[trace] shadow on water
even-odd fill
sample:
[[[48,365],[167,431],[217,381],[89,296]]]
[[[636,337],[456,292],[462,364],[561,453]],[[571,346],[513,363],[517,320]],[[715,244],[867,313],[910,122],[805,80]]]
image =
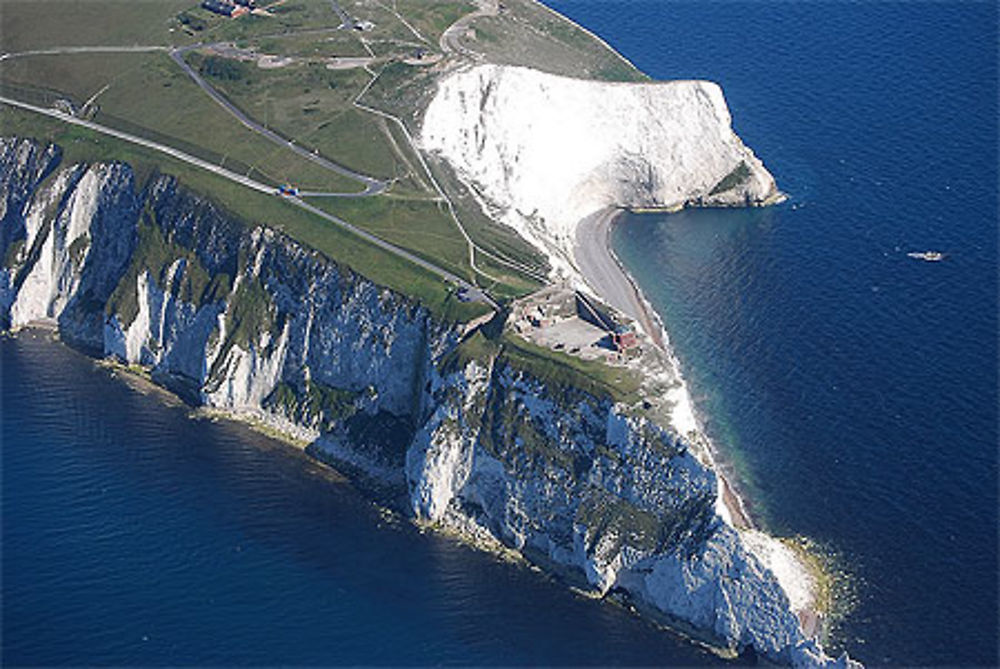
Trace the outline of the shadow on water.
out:
[[[591,665],[714,664],[719,660],[616,606],[576,596],[555,580],[435,534],[424,534],[402,517],[380,509],[350,483],[298,451],[232,422],[191,418],[190,408],[107,369],[41,334],[28,332],[1,341],[3,444],[3,661],[8,664],[300,664]]]

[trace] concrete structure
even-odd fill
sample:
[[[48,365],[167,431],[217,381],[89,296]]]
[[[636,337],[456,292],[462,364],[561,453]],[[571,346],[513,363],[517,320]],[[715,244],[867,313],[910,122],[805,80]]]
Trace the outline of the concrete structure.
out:
[[[205,9],[214,13],[229,17],[232,17],[237,7],[236,5],[225,0],[203,0],[201,6]]]

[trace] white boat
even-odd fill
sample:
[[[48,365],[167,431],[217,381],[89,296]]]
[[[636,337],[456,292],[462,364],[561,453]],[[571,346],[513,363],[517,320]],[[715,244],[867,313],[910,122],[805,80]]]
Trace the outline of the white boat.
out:
[[[906,255],[911,258],[918,259],[930,262],[937,262],[943,260],[945,256],[945,253],[934,251],[926,251],[922,252],[910,252]]]

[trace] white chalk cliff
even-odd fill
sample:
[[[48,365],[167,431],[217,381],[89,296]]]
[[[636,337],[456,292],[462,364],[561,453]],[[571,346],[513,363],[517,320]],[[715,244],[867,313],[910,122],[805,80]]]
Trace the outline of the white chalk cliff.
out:
[[[719,85],[705,81],[678,81],[635,84],[588,81],[552,75],[525,68],[484,64],[458,69],[441,80],[424,116],[418,142],[423,150],[444,159],[479,196],[487,211],[551,256],[553,266],[573,275],[573,245],[579,220],[608,206],[673,209],[692,204],[710,206],[763,205],[781,198],[772,176],[732,130],[730,113]]]
[[[640,607],[719,646],[737,650],[749,648],[785,664],[835,664],[799,627],[794,590],[783,586],[776,559],[765,559],[719,516],[716,472],[695,457],[685,437],[636,415],[628,408],[569,385],[545,382],[497,349],[477,355],[463,353],[458,327],[440,321],[414,301],[380,287],[268,228],[245,226],[167,177],[157,177],[138,191],[131,168],[124,164],[59,165],[59,151],[27,140],[0,139],[0,326],[14,328],[42,318],[56,322],[62,337],[102,355],[145,366],[156,380],[207,406],[253,416],[310,443],[309,452],[389,488],[419,518],[489,536],[597,594],[623,591]]]

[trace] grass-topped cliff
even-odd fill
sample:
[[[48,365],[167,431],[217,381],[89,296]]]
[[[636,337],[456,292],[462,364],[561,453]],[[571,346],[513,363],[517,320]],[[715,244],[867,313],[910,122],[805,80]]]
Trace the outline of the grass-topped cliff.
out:
[[[442,164],[427,164],[412,143],[417,122],[439,78],[470,59],[531,66],[554,73],[628,81],[644,76],[595,37],[533,0],[476,3],[463,0],[398,0],[391,2],[296,0],[272,3],[261,0],[256,11],[232,19],[210,11],[191,0],[156,2],[36,0],[1,0],[0,5],[0,93],[6,98],[61,111],[80,119],[158,143],[274,188],[287,183],[305,192],[346,194],[364,191],[366,183],[322,164],[318,157],[385,185],[364,198],[305,197],[311,204],[480,287],[499,302],[534,291],[546,275],[547,261],[519,236],[488,218],[465,186]],[[120,160],[134,165],[140,177],[159,172],[176,175],[186,186],[215,200],[249,222],[272,225],[364,275],[440,308],[456,288],[311,214],[153,150],[3,104],[0,108],[3,132],[59,143],[73,161]],[[446,310],[470,319],[479,310],[465,306]],[[274,134],[270,137],[242,121],[238,114]],[[228,108],[208,94],[208,87],[229,104]]]
[[[555,305],[580,299],[567,282],[549,285],[550,269],[572,267],[577,217],[608,206],[704,203],[750,204],[752,187],[770,197],[774,180],[731,131],[722,91],[715,85],[623,86],[646,78],[602,41],[533,0],[259,0],[255,11],[222,17],[189,0],[127,1],[0,0],[0,136],[23,138],[3,141],[8,225],[1,233],[0,299],[11,327],[53,319],[69,339],[153,371],[156,381],[193,393],[202,404],[265,419],[308,443],[317,455],[407,490],[415,516],[479,529],[555,571],[570,570],[601,595],[623,588],[641,605],[688,623],[731,652],[751,645],[780,662],[811,652],[777,578],[763,567],[716,509],[718,484],[707,453],[675,414],[685,392],[672,359],[618,322]]]

